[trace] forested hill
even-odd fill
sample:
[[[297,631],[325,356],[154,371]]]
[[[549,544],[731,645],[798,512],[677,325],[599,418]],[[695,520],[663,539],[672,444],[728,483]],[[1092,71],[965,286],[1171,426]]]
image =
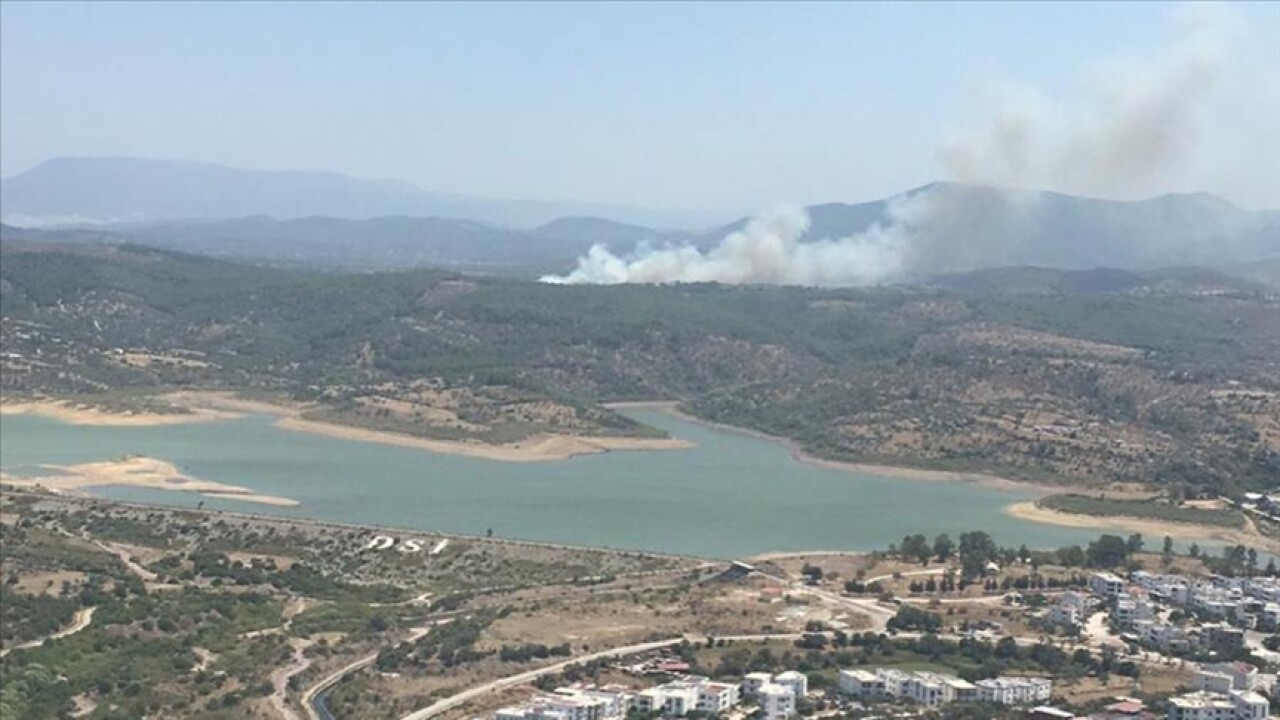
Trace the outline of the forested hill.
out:
[[[1280,307],[1261,293],[996,295],[935,289],[824,290],[717,286],[555,286],[434,271],[340,274],[255,267],[131,246],[57,246],[5,242],[0,270],[5,394],[9,397],[36,392],[115,402],[136,392],[192,387],[270,391],[319,402],[326,419],[437,436],[506,440],[535,431],[639,433],[643,430],[598,405],[608,400],[677,399],[698,416],[789,437],[819,457],[976,470],[1061,482],[1132,480],[1223,487],[1261,486],[1279,477]]]

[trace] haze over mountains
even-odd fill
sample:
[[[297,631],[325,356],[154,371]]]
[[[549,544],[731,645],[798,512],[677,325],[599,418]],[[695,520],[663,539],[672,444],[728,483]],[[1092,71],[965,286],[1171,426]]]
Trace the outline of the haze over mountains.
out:
[[[352,219],[388,216],[439,216],[483,221],[505,226],[528,227],[543,224],[565,215],[597,215],[663,227],[710,226],[724,216],[692,210],[645,208],[593,203],[498,199],[430,192],[404,181],[359,179],[333,172],[271,171],[237,168],[203,162],[116,157],[88,158],[60,157],[0,182],[3,199],[2,219],[6,224],[41,226],[83,223],[98,224],[239,217],[261,215],[285,219],[320,215]]]
[[[748,225],[746,217],[711,230],[667,230],[623,221],[628,213],[599,208],[607,217],[569,213],[526,228],[502,218],[551,213],[552,203],[515,204],[430,194],[404,184],[356,180],[337,174],[246,171],[205,164],[131,160],[63,160],[50,162],[2,183],[3,213],[8,223],[30,217],[76,219],[76,230],[38,231],[5,227],[5,240],[136,243],[178,251],[279,264],[359,269],[390,269],[429,266],[523,275],[567,272],[596,244],[622,259],[669,247],[708,252]],[[926,240],[913,244],[902,275],[912,277],[1012,266],[1036,266],[1072,270],[1106,267],[1135,271],[1190,265],[1274,268],[1280,256],[1280,211],[1246,211],[1208,194],[1165,195],[1137,202],[1120,202],[1033,191],[1011,191],[949,183],[936,183],[883,200],[857,204],[829,203],[805,208],[809,224],[797,235],[800,245],[858,237],[901,220],[902,206],[927,198],[935,216]],[[85,218],[171,218],[88,227]]]

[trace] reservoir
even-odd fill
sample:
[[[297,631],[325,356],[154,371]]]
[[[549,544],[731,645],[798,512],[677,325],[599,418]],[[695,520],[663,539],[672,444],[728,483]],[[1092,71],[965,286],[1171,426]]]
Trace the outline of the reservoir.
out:
[[[50,473],[39,465],[96,462],[134,453],[172,462],[188,475],[298,500],[298,507],[278,507],[180,492],[113,486],[92,488],[97,496],[175,506],[196,506],[355,523],[389,525],[433,531],[503,537],[730,558],[771,551],[879,549],[917,532],[929,536],[983,529],[1002,545],[1048,548],[1095,539],[1100,532],[1028,522],[1006,515],[1004,506],[1034,497],[1033,493],[992,489],[965,482],[912,480],[820,467],[795,461],[786,447],[773,441],[693,423],[656,410],[628,410],[627,415],[696,444],[688,449],[611,452],[546,462],[504,462],[315,435],[276,428],[266,416],[197,424],[144,427],[75,426],[35,416],[5,416],[0,434],[0,463],[6,473],[26,476]],[[1158,547],[1159,538],[1147,538],[1148,546]]]

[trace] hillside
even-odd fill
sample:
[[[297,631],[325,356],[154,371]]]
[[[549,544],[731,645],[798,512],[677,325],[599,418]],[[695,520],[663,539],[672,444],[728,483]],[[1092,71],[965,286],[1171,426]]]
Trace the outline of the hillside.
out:
[[[1280,471],[1280,372],[1280,304],[1259,294],[1104,295],[1067,293],[992,295],[925,289],[825,290],[716,286],[563,287],[429,271],[345,275],[255,267],[128,246],[75,248],[5,243],[0,271],[6,397],[43,393],[105,403],[174,388],[213,388],[267,392],[320,402],[328,419],[431,436],[505,441],[535,431],[638,434],[645,431],[598,404],[610,400],[677,399],[700,417],[789,437],[814,455],[832,459],[991,471],[1024,478],[1070,483],[1127,480],[1221,488],[1273,484]]]

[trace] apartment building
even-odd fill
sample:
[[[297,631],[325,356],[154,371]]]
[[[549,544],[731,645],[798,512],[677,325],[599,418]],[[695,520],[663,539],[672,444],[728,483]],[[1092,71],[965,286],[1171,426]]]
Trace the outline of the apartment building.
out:
[[[1051,695],[1051,681],[1038,678],[1001,678],[970,683],[955,676],[928,672],[907,672],[881,667],[873,672],[866,670],[840,670],[838,685],[841,692],[849,696],[872,699],[884,697],[909,700],[930,707],[983,700],[1011,705],[1046,701]]]
[[[1125,580],[1111,573],[1095,573],[1090,577],[1089,584],[1090,589],[1094,594],[1105,597],[1114,597],[1120,594],[1124,589],[1126,585]]]
[[[785,720],[793,716],[796,711],[796,696],[792,688],[771,681],[757,688],[756,696],[759,706],[763,713],[765,720]]]
[[[1011,678],[980,679],[977,683],[977,700],[1007,705],[1018,705],[1048,701],[1052,691],[1051,681],[1043,678]]]

